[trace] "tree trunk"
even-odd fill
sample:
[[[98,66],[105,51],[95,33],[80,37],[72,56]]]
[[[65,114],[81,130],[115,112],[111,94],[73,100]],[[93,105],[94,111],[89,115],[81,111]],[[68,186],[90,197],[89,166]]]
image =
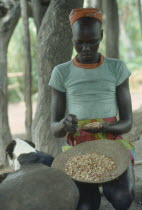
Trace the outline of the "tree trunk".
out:
[[[31,0],[32,4],[33,14],[34,20],[37,30],[38,33],[40,27],[43,16],[42,18],[42,8],[41,4],[39,0]]]
[[[104,0],[103,3],[103,9],[106,16],[105,24],[106,34],[106,56],[114,58],[118,58],[119,56],[119,23],[118,10],[117,1],[115,0],[110,0],[108,1]]]
[[[30,4],[32,8],[32,16],[33,16],[37,31],[37,34],[39,30],[41,25],[42,20],[49,6],[51,0],[31,0],[31,4]]]
[[[84,3],[84,7],[88,8],[91,7],[89,8],[93,7],[93,4],[94,0],[85,0]]]
[[[61,151],[61,146],[64,141],[64,137],[62,140],[54,138],[51,134],[50,127],[50,112],[51,94],[51,90],[48,84],[50,78],[51,72],[56,65],[70,60],[72,53],[71,31],[69,21],[69,15],[72,8],[83,7],[83,1],[81,0],[75,1],[77,0],[52,0],[48,9],[43,19],[42,24],[40,28],[38,39],[37,53],[39,56],[39,79],[38,83],[39,91],[37,107],[34,122],[33,120],[32,133],[33,141],[34,141],[38,149],[49,153],[54,156]]]
[[[17,5],[15,4],[7,13],[4,17],[0,18],[0,165],[4,165],[5,163],[5,148],[7,144],[11,141],[11,136],[8,119],[8,112],[7,114],[8,109],[8,105],[7,88],[7,82],[8,84],[7,77],[7,52],[8,44],[14,29],[18,21],[20,14],[20,9],[19,4]]]
[[[100,9],[102,12],[102,0],[85,0],[84,3],[84,7],[91,7]]]
[[[10,127],[9,129],[8,116],[7,111],[8,107],[7,96],[7,55],[7,46],[4,46],[3,43],[4,37],[0,37],[0,165],[3,165],[5,162],[5,147],[9,142],[11,140]]]
[[[95,0],[94,2],[94,6],[102,11],[103,11],[103,5],[102,1],[104,0]]]
[[[27,0],[20,0],[21,8],[21,15],[23,23],[23,37],[24,43],[25,61],[25,95],[26,113],[26,117],[25,121],[26,129],[26,135],[27,139],[31,140],[31,134],[32,116],[32,101],[31,97],[32,93],[32,77],[31,73],[32,71],[31,54],[30,37],[29,29],[28,16],[28,7]]]
[[[141,4],[141,0],[138,0],[138,5],[139,19],[141,32],[141,37],[142,35],[142,11]]]

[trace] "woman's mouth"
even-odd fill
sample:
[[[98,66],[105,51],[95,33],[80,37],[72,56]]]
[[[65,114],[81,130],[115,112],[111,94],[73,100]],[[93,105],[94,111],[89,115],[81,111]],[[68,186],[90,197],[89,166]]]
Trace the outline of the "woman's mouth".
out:
[[[89,57],[93,55],[90,53],[84,53],[80,55],[84,57]]]

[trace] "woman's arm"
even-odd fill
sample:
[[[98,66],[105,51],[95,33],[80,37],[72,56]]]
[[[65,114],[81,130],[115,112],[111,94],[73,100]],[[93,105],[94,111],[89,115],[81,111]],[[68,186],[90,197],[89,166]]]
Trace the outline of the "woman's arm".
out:
[[[66,94],[63,92],[53,89],[52,90],[51,110],[51,130],[53,135],[59,138],[63,137],[65,136],[67,132],[74,133],[76,132],[77,122],[78,121],[76,116],[72,114],[69,115],[65,117],[66,103]]]
[[[131,98],[129,88],[129,78],[122,83],[122,84],[117,87],[116,88],[116,93],[117,101],[119,112],[119,121],[115,123],[110,124],[107,126],[108,125],[104,125],[104,128],[103,128],[105,132],[110,132],[118,134],[121,134],[129,132],[131,130],[133,121],[132,111]]]

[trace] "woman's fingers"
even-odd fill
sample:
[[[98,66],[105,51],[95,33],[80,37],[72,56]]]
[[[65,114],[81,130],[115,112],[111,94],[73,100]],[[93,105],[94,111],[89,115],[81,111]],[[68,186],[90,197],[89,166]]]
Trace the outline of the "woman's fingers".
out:
[[[78,122],[77,116],[72,114],[69,114],[67,118],[71,120],[70,121],[74,124],[77,124]]]
[[[77,128],[77,123],[78,121],[76,116],[72,114],[70,114],[64,119],[63,123],[64,125],[64,129],[68,132],[73,133],[75,133]]]

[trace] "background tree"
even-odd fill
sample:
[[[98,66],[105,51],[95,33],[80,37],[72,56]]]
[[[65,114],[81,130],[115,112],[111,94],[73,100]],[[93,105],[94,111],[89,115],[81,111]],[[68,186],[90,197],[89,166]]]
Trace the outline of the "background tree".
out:
[[[21,16],[23,24],[23,32],[24,48],[25,72],[25,83],[24,94],[26,110],[25,118],[26,136],[27,139],[31,140],[31,135],[32,115],[32,67],[31,48],[30,38],[29,27],[29,16],[31,16],[33,15],[37,30],[38,33],[42,20],[42,19],[49,4],[50,0],[47,0],[43,2],[43,0],[31,0],[31,4],[26,0],[20,0],[21,12]],[[32,11],[32,14],[30,14],[30,11]],[[44,2],[44,6],[43,4]]]
[[[98,8],[102,11],[103,15],[103,25],[104,31],[105,49],[106,53],[105,51],[106,56],[114,58],[118,58],[119,56],[119,23],[118,10],[117,1],[115,0],[108,0],[110,1],[102,0],[98,0],[90,1],[92,0],[87,0],[85,6],[94,7]]]
[[[94,6],[93,3],[94,5],[94,0],[85,0],[84,3],[84,7],[89,7],[87,8],[92,7]]]
[[[97,4],[96,7],[100,9],[102,12],[103,10],[103,0],[97,0]]]
[[[9,42],[10,39],[14,29],[19,19],[20,14],[20,10],[19,3],[18,4],[12,0],[8,0],[6,1],[0,1],[0,165],[3,165],[5,162],[5,155],[4,150],[5,152],[5,146],[9,143],[11,139],[11,135],[9,126],[7,110],[8,109],[8,105],[7,86],[7,50]]]
[[[105,25],[106,43],[106,56],[109,57],[115,58],[119,58],[119,23],[118,8],[117,1],[115,0],[108,0],[110,1],[103,0],[103,9],[105,16]]]
[[[62,144],[64,140],[56,139],[51,135],[50,126],[50,114],[51,92],[50,88],[48,85],[49,80],[53,69],[56,65],[70,60],[72,53],[71,30],[69,22],[69,16],[71,9],[84,6],[82,0],[75,1],[77,0],[51,0],[49,7],[43,19],[40,29],[37,42],[37,49],[38,47],[37,53],[39,56],[39,65],[38,98],[37,107],[34,122],[33,120],[32,133],[33,140],[36,144],[37,148],[43,151],[47,151],[53,155],[56,155],[60,150]]]
[[[15,0],[0,0],[0,165],[4,165],[5,161],[5,146],[8,144],[12,137],[11,136],[8,119],[8,102],[7,87],[8,83],[7,72],[7,51],[10,39],[17,24],[20,16],[20,6],[19,1]],[[41,7],[42,15],[40,16],[44,15],[47,8],[49,4],[50,0],[40,0],[42,6]],[[28,2],[28,15],[32,16],[31,11],[32,11],[30,7],[30,1],[25,1]],[[27,120],[27,124],[30,123],[31,125],[31,114],[26,115],[30,118]],[[20,69],[20,66],[18,66],[18,69]],[[13,50],[14,51],[15,49],[15,45]],[[36,12],[33,13],[36,14]]]
[[[41,24],[42,18],[42,13],[41,4],[39,0],[31,0],[32,4],[33,12],[34,19],[36,26],[38,32]]]
[[[103,7],[102,3],[103,5],[103,0],[94,0],[92,6],[98,8],[102,11],[103,11]]]
[[[21,11],[21,15],[23,24],[23,36],[24,50],[25,70],[25,95],[24,93],[25,98],[26,112],[25,116],[26,134],[27,139],[31,139],[31,134],[32,116],[32,98],[31,100],[32,92],[32,65],[31,52],[30,35],[29,30],[28,13],[28,4],[27,0],[20,0]]]
[[[33,13],[34,21],[37,29],[37,33],[38,32],[41,25],[42,20],[49,5],[51,0],[31,0],[32,6],[31,4]]]

